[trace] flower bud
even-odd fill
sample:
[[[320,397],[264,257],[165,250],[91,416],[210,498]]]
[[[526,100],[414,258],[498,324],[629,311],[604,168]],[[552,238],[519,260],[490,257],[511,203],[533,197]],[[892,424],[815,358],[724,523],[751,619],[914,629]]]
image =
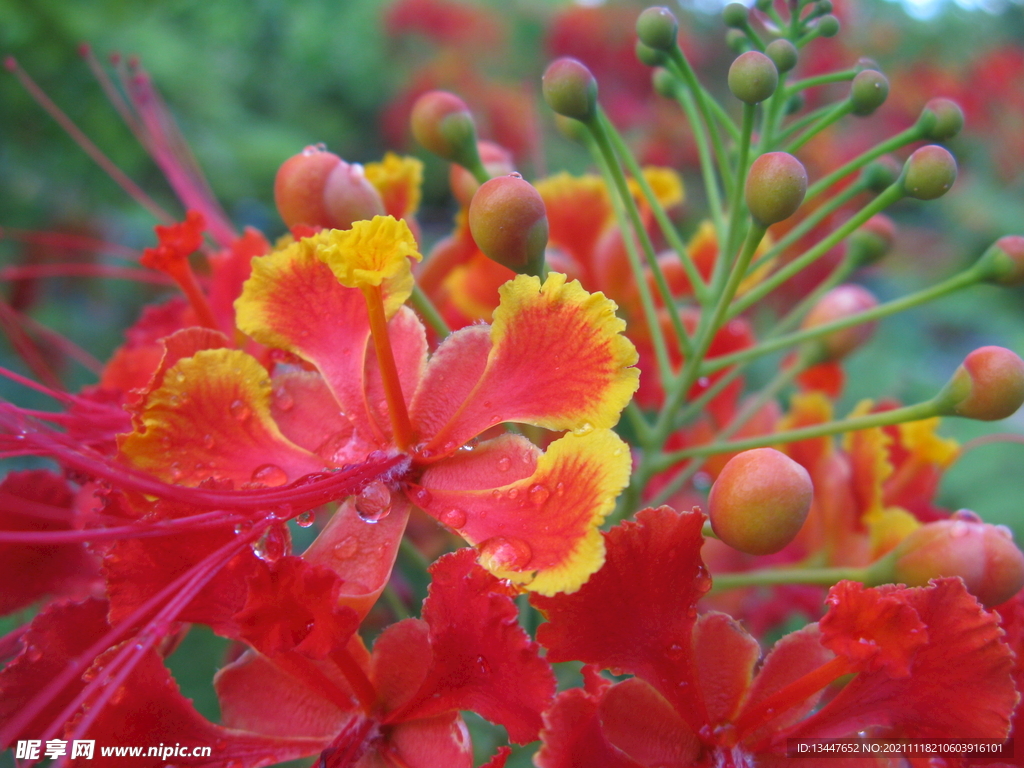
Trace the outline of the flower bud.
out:
[[[911,586],[926,586],[930,579],[942,577],[960,577],[968,590],[987,608],[999,605],[1014,596],[1024,585],[1024,556],[1014,543],[1009,529],[980,522],[976,515],[964,511],[953,515],[959,519],[943,520],[926,524],[910,533],[893,551],[893,581]]]
[[[867,165],[862,173],[862,177],[870,191],[880,193],[898,180],[902,169],[898,162],[890,156],[884,156]]]
[[[788,40],[781,38],[771,42],[766,46],[765,53],[774,63],[779,73],[784,73],[793,69],[796,65],[798,61],[798,51],[794,44]]]
[[[922,137],[934,141],[943,141],[954,137],[961,131],[964,125],[964,114],[960,106],[955,102],[946,98],[936,98],[926,102],[922,113],[929,113],[935,116],[934,124],[929,124],[928,128]]]
[[[641,12],[637,19],[636,28],[637,36],[642,43],[650,48],[661,51],[669,51],[676,46],[679,28],[678,21],[672,11],[665,7],[650,7]]]
[[[971,351],[935,399],[940,413],[985,421],[999,420],[1010,416],[1024,404],[1024,361],[1015,353],[1005,348],[996,346],[986,346]]]
[[[815,5],[815,13],[820,14],[830,14],[833,10],[833,3],[829,0],[820,0]]]
[[[678,84],[674,75],[664,68],[658,68],[652,74],[652,84],[655,92],[665,98],[674,98],[677,91]]]
[[[760,448],[740,453],[728,461],[712,487],[708,503],[710,521],[715,534],[724,542],[737,550],[754,555],[764,555],[778,552],[794,539],[807,517],[813,496],[813,486],[808,472],[799,464],[773,448]]]
[[[548,225],[545,206],[541,197],[535,188],[517,173],[488,180],[478,189],[471,202],[469,210],[470,232],[481,251],[493,260],[519,273],[540,275],[548,236]]]
[[[1007,286],[1013,286],[1024,284],[1024,237],[1017,235],[1008,235],[999,239],[983,253],[976,266],[988,281]]]
[[[884,257],[890,250],[896,234],[896,228],[894,223],[889,217],[882,214],[876,214],[850,235],[848,239],[847,257],[857,266],[863,266],[874,263]]]
[[[807,329],[823,325],[855,315],[874,308],[878,303],[873,294],[861,286],[848,284],[833,289],[824,295],[805,317],[801,327]],[[876,322],[867,322],[830,333],[818,340],[823,358],[822,362],[829,360],[838,360],[846,356],[867,342],[873,334],[876,326]]]
[[[916,150],[905,163],[901,177],[905,194],[916,199],[929,200],[942,196],[952,186],[957,176],[957,167],[955,159],[945,148],[937,145],[927,145]]]
[[[474,119],[466,103],[456,95],[445,91],[430,91],[420,96],[414,104],[411,115],[411,127],[414,138],[424,148],[443,159],[463,165],[471,165],[476,151],[476,131]]]
[[[889,93],[889,82],[883,74],[875,70],[865,69],[857,74],[852,81],[849,99],[853,108],[852,113],[858,116],[868,116],[884,103]]]
[[[769,98],[776,90],[779,77],[777,68],[769,57],[757,51],[748,51],[735,59],[730,67],[728,74],[728,86],[733,95],[747,104],[757,104]]]
[[[494,142],[482,140],[477,145],[480,158],[484,168],[490,177],[503,176],[515,172],[515,166],[511,153],[507,150]],[[452,191],[453,195],[462,207],[468,208],[473,196],[480,185],[472,173],[462,166],[457,164],[451,164],[449,171],[449,185]]]
[[[542,91],[545,101],[556,113],[582,121],[587,122],[596,115],[598,83],[590,71],[582,62],[572,58],[564,57],[556,60],[549,65],[542,78]]]
[[[585,145],[589,132],[584,124],[578,120],[560,115],[555,114],[555,125],[561,134],[571,141]]]
[[[340,157],[317,146],[310,146],[284,162],[278,170],[275,180],[274,189],[275,202],[282,219],[289,228],[300,226],[331,228],[331,224],[324,200],[324,188],[330,174],[342,161]]]
[[[730,2],[724,8],[722,12],[723,21],[726,26],[739,29],[747,25],[749,12],[746,6],[741,2]]]
[[[323,191],[323,202],[331,227],[335,229],[349,229],[354,221],[369,220],[376,216],[385,214],[384,204],[378,191],[365,177],[362,166],[358,164],[349,164],[342,160],[336,165],[327,178]]]
[[[635,52],[638,60],[643,64],[650,67],[656,67],[665,65],[668,61],[668,57],[663,51],[649,47],[640,40],[636,41]]]
[[[745,32],[737,29],[729,29],[726,33],[725,40],[728,48],[738,53],[743,53],[749,51],[751,47],[750,41]]]
[[[818,21],[815,28],[820,36],[826,38],[830,38],[836,36],[840,30],[840,22],[836,16],[830,14],[822,16]]]
[[[807,187],[807,174],[803,165],[793,156],[784,152],[771,152],[759,156],[752,164],[746,181],[745,192],[746,203],[754,219],[763,226],[768,226],[788,218],[798,209],[803,200]]]

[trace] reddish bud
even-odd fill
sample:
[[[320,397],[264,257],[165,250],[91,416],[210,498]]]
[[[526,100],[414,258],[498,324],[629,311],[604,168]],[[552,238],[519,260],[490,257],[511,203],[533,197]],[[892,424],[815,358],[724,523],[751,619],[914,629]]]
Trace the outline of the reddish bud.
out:
[[[469,224],[471,233],[480,250],[493,260],[519,273],[537,275],[541,272],[548,235],[548,225],[545,206],[541,197],[535,188],[517,173],[489,180],[478,189],[471,202],[469,210]]]
[[[769,57],[757,51],[748,51],[735,59],[730,67],[728,74],[728,86],[733,95],[747,104],[757,104],[769,98],[776,90],[779,77],[777,68]]]
[[[679,27],[677,18],[667,7],[651,7],[644,10],[637,19],[636,30],[640,42],[652,49],[660,51],[669,51],[676,45]]]
[[[910,586],[926,586],[930,579],[942,577],[960,577],[969,591],[986,607],[998,605],[1009,599],[1024,587],[1024,556],[1015,544],[1008,528],[983,523],[972,513],[963,511],[955,514],[953,519],[928,523],[909,534],[893,551],[892,580]]]
[[[326,151],[321,146],[308,146],[300,153],[286,160],[279,169],[275,179],[274,192],[276,205],[282,219],[289,228],[300,226],[329,228],[331,224],[324,201],[324,189],[329,176],[342,160],[336,155]]]
[[[795,67],[798,61],[798,51],[794,44],[788,40],[781,38],[770,42],[765,49],[765,53],[774,63],[778,72],[783,73],[790,71]]]
[[[807,187],[807,174],[803,165],[793,156],[784,152],[771,152],[759,156],[752,164],[746,181],[745,192],[746,203],[754,219],[765,227],[788,218],[798,209],[803,200]]]
[[[546,70],[542,78],[542,91],[545,101],[556,113],[585,122],[589,121],[596,114],[597,102],[597,82],[590,70],[581,62],[573,58],[563,57],[552,62]]]
[[[905,194],[916,199],[927,200],[938,198],[950,189],[957,176],[957,164],[950,152],[939,145],[927,145],[916,150],[906,162],[901,176]]]
[[[935,98],[926,103],[922,114],[934,114],[935,120],[928,127],[924,134],[924,138],[935,141],[944,141],[957,135],[962,129],[964,125],[964,114],[958,103],[946,98]]]
[[[324,207],[327,213],[331,229],[350,229],[353,222],[369,220],[376,216],[385,214],[384,204],[378,191],[366,178],[361,164],[350,164],[342,160],[336,165],[327,178],[323,192]]]
[[[507,150],[494,142],[482,140],[477,145],[479,155],[484,168],[490,177],[504,176],[515,172],[515,166],[511,153]],[[467,208],[480,184],[469,170],[459,165],[452,164],[449,171],[449,184],[454,196],[461,206]]]
[[[427,150],[443,159],[463,165],[472,165],[476,150],[476,131],[474,119],[466,103],[456,95],[445,91],[431,91],[419,97],[413,107],[410,120],[413,135],[416,141]]]
[[[860,286],[851,284],[839,286],[825,294],[806,316],[802,324],[802,328],[809,329],[859,314],[876,306],[878,302],[872,293]],[[818,340],[823,361],[841,359],[868,341],[872,336],[876,326],[876,322],[868,322],[831,332]]]
[[[723,542],[740,551],[756,555],[777,553],[794,539],[807,517],[813,496],[813,486],[809,475],[803,467],[784,454],[772,448],[760,448],[740,453],[729,460],[717,478],[709,497],[709,516],[714,532]]]
[[[885,102],[889,92],[889,82],[883,74],[875,70],[865,69],[857,74],[852,81],[849,99],[852,106],[852,114],[859,116],[866,116],[870,115]]]
[[[987,346],[971,351],[936,398],[940,413],[985,421],[1007,418],[1018,410],[1024,402],[1024,361],[1015,353],[1005,348],[996,346]]]
[[[1001,238],[986,250],[979,260],[976,269],[980,270],[986,280],[1002,285],[1011,286],[1024,284],[1024,237],[1017,235],[1009,235]]]
[[[893,220],[883,214],[876,214],[850,235],[848,239],[847,258],[851,259],[856,266],[863,266],[876,262],[885,256],[891,248],[896,234],[896,227]]]

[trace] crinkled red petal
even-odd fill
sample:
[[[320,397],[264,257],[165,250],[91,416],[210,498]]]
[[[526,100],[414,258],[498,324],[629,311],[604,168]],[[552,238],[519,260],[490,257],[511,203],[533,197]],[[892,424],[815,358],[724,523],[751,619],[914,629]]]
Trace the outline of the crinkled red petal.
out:
[[[159,363],[145,387],[135,394],[130,410],[138,414],[144,408],[149,395],[163,384],[166,372],[179,361],[193,356],[198,352],[210,349],[231,348],[230,340],[221,332],[198,326],[193,326],[172,332],[157,343],[162,347],[163,353]]]
[[[427,717],[454,710],[471,710],[491,721],[503,725],[514,743],[525,743],[536,739],[542,724],[541,713],[550,705],[555,689],[555,679],[550,667],[538,654],[539,649],[518,624],[518,610],[512,598],[514,591],[476,564],[474,550],[463,549],[442,558],[430,568],[433,579],[423,610],[423,619],[429,625],[433,664],[418,691],[404,707],[388,715],[387,722],[398,722]]]
[[[208,257],[211,273],[208,295],[210,304],[221,328],[234,328],[235,313],[233,303],[241,294],[244,283],[250,275],[252,258],[270,253],[271,246],[263,234],[252,227],[246,227],[242,235],[233,241],[230,247]]]
[[[694,627],[692,644],[698,678],[710,724],[720,724],[730,721],[742,702],[753,676],[754,668],[760,658],[760,648],[756,640],[736,621],[726,614],[711,612],[699,617]]]
[[[139,320],[125,332],[126,343],[117,349],[105,366],[100,379],[100,387],[123,392],[145,387],[162,359],[164,352],[161,339],[191,324],[192,311],[184,299],[177,297],[163,303],[145,307]]]
[[[690,768],[700,751],[701,743],[697,736],[680,717],[668,701],[647,683],[637,678],[632,678],[609,688],[598,705],[598,713],[605,740],[642,765],[669,768]]]
[[[398,765],[410,768],[473,768],[473,750],[469,732],[459,712],[447,712],[433,717],[401,722],[384,729],[384,739],[377,748],[384,757],[383,765]],[[368,768],[376,763],[367,763]]]
[[[641,764],[625,755],[606,741],[598,714],[598,700],[580,689],[572,688],[559,694],[556,698],[554,704],[544,715],[544,727],[541,734],[542,744],[534,759],[537,768],[580,768],[584,766],[600,766],[604,768],[646,768]]]
[[[433,663],[429,624],[419,619],[407,619],[387,626],[374,643],[371,664],[370,677],[378,696],[382,711],[386,713],[397,710],[412,699],[423,683]]]
[[[548,650],[549,661],[579,660],[606,668],[633,673],[646,680],[668,699],[695,732],[708,721],[697,687],[696,661],[690,649],[697,600],[710,588],[710,580],[700,557],[704,516],[698,512],[678,513],[667,507],[640,511],[635,522],[625,522],[604,534],[607,552],[605,565],[576,593],[551,597],[531,596],[531,601],[549,620],[538,628],[538,639]]]

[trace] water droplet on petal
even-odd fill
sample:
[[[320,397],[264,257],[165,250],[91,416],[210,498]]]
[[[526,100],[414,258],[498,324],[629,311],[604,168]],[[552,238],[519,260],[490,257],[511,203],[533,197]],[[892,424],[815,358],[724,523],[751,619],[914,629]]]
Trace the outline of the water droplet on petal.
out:
[[[482,655],[478,655],[476,659],[480,672],[484,674],[489,674],[491,671],[491,667],[489,663],[486,658]]]
[[[274,404],[282,411],[290,411],[294,406],[294,399],[287,389],[283,386],[280,386],[274,390]]]
[[[37,646],[33,645],[28,645],[25,650],[25,655],[29,662],[35,663],[42,659],[43,654],[41,649]]]
[[[254,523],[250,520],[245,520],[238,523],[234,526],[234,534],[240,534],[246,532],[252,529]]]
[[[179,371],[175,376],[175,380],[179,385],[185,382],[186,378],[185,374]]]
[[[269,527],[257,542],[252,545],[253,552],[259,558],[267,562],[272,563],[280,559],[285,553],[287,538],[287,532],[281,525],[276,524]]]
[[[357,513],[362,520],[369,523],[376,523],[383,519],[390,513],[392,501],[391,492],[387,485],[380,481],[374,481],[365,487],[355,498],[355,506]]]
[[[420,487],[413,491],[412,496],[415,504],[421,508],[426,508],[431,502],[433,498],[431,493],[425,488]]]
[[[315,523],[315,512],[312,510],[308,510],[295,517],[295,521],[298,526],[302,528],[309,528]]]
[[[961,538],[967,535],[970,531],[970,524],[967,523],[961,520],[956,520],[950,528],[950,536],[953,538]]]
[[[541,505],[545,503],[550,496],[550,490],[545,486],[539,483],[531,486],[528,492],[528,495],[531,502],[536,505]]]
[[[458,446],[455,441],[446,441],[441,448],[444,453],[449,453],[454,451]]]
[[[685,650],[682,644],[674,643],[667,649],[666,654],[668,658],[674,661],[678,661],[683,657]]]
[[[442,513],[440,517],[440,521],[449,527],[456,530],[461,528],[466,524],[467,518],[465,511],[456,508],[452,508]]]
[[[346,537],[334,545],[332,549],[335,557],[339,559],[348,559],[353,557],[358,551],[358,541],[356,537],[351,535]]]
[[[511,459],[507,456],[501,456],[497,461],[497,468],[501,471],[508,471],[511,466]]]
[[[961,509],[952,513],[950,517],[955,520],[959,520],[971,523],[983,523],[983,518],[975,512],[969,509]]]
[[[229,405],[229,411],[236,420],[244,422],[250,418],[252,414],[250,407],[241,399],[236,399]]]
[[[204,447],[208,450],[214,449],[215,445],[215,440],[211,434],[205,434],[202,441]]]
[[[575,429],[572,430],[573,434],[579,436],[583,436],[588,434],[594,430],[594,426],[590,422],[585,422]]]
[[[533,557],[533,553],[529,544],[521,539],[498,536],[484,541],[480,546],[480,558],[482,563],[491,570],[522,570],[527,567]]]
[[[1005,525],[1000,524],[995,526],[995,530],[1002,536],[1012,541],[1013,539],[1013,533],[1012,529]]]
[[[558,482],[555,487],[555,493],[558,497],[564,494],[565,488],[565,484],[562,482]]]
[[[519,496],[519,490],[516,488],[511,488],[508,492],[508,499],[515,501]]]
[[[252,482],[259,483],[269,487],[275,487],[283,485],[288,482],[288,477],[282,468],[274,464],[264,464],[254,470],[252,474]]]

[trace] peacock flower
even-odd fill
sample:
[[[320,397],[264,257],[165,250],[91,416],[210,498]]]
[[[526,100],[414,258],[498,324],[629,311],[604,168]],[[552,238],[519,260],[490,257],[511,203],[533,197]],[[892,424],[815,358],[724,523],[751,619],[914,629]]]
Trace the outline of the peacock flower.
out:
[[[521,275],[503,286],[491,326],[474,325],[453,333],[428,357],[425,326],[404,303],[414,289],[410,263],[420,257],[407,224],[388,216],[354,224],[350,231],[324,231],[253,261],[252,273],[236,303],[238,329],[293,361],[268,367],[248,353],[207,337],[195,337],[174,360],[168,359],[134,416],[134,430],[118,440],[124,461],[168,482],[194,486],[212,482],[281,487],[313,473],[363,462],[373,451],[410,458],[410,469],[397,481],[372,483],[351,504],[364,520],[403,519],[413,503],[478,547],[480,563],[496,575],[545,594],[576,590],[604,561],[603,541],[597,530],[628,480],[631,464],[628,448],[611,430],[637,386],[636,355],[609,300],[553,273],[545,281]],[[510,421],[565,433],[542,451],[523,436],[509,431],[481,440],[484,434]],[[339,542],[366,523],[350,512],[333,535]],[[404,526],[395,522],[388,541],[398,541]]]

